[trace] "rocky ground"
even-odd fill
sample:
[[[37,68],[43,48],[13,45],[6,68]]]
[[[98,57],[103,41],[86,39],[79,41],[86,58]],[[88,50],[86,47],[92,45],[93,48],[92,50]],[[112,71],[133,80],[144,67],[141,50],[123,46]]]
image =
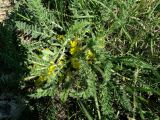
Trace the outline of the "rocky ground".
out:
[[[0,22],[1,22],[6,19],[8,13],[11,7],[11,1],[7,0],[0,0]]]

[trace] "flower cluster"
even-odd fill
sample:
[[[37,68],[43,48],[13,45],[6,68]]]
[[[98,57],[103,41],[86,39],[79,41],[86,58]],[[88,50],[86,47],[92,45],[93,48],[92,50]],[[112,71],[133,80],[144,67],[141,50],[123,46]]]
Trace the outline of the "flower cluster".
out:
[[[64,35],[57,35],[56,38],[58,40],[63,41],[65,39]]]
[[[50,77],[52,77],[58,75],[58,79],[63,79],[65,75],[66,77],[67,75],[64,70],[65,68],[69,71],[67,72],[71,72],[70,70],[76,70],[76,71],[80,69],[80,65],[81,65],[79,58],[79,56],[84,55],[86,61],[90,64],[92,64],[94,60],[95,56],[91,49],[85,49],[85,47],[84,47],[79,39],[80,38],[74,38],[74,39],[70,41],[68,45],[69,45],[69,51],[70,55],[68,57],[68,55],[63,53],[61,54],[60,55],[57,60],[53,61],[54,57],[54,52],[47,48],[43,50],[42,49],[43,56],[41,56],[44,61],[49,62],[47,69],[44,72],[43,70],[43,75],[39,76],[38,80],[36,81],[35,82],[36,86],[40,86],[42,85],[50,79]],[[64,36],[62,35],[57,35],[57,40],[65,40]],[[61,74],[60,76],[62,77],[59,77],[58,71],[61,71],[62,76]],[[67,68],[72,68],[70,69]],[[47,73],[46,75],[44,74]]]
[[[92,63],[94,59],[94,55],[92,51],[89,49],[88,50],[87,49],[85,53],[86,59],[88,62],[89,63],[91,64]]]
[[[48,69],[48,74],[49,76],[52,75],[56,67],[56,65],[52,62],[50,62],[50,65]]]
[[[80,65],[80,63],[78,59],[76,58],[71,58],[71,63],[73,68],[75,69],[79,69]]]
[[[75,55],[80,49],[79,48],[79,40],[77,39],[73,39],[75,40],[70,41],[70,51],[69,51],[71,55]]]

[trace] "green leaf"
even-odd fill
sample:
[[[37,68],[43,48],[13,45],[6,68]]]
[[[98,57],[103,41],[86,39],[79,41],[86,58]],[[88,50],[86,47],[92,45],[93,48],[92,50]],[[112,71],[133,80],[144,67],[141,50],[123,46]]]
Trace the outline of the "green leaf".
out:
[[[93,119],[85,107],[81,101],[77,102],[79,103],[79,105],[83,111],[88,120],[93,120]]]
[[[150,64],[146,62],[145,62],[142,60],[138,58],[134,57],[122,57],[117,59],[122,62],[124,64],[129,65],[127,66],[138,67],[144,69],[153,69],[153,66]]]
[[[63,90],[60,94],[60,99],[64,102],[66,102],[67,99],[69,94],[70,89],[67,89]]]
[[[52,51],[48,49],[44,49],[43,51],[42,49],[42,53],[45,55],[53,55],[54,56],[55,55]]]
[[[113,65],[111,61],[108,61],[106,64],[105,68],[104,69],[104,81],[107,82],[110,80],[111,76],[111,72]]]

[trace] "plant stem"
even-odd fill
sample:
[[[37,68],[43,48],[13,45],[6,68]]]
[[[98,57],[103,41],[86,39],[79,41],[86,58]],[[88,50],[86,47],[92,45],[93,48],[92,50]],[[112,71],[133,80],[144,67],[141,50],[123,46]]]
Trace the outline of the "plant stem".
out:
[[[95,93],[95,98],[94,96],[96,107],[97,111],[99,120],[101,120],[101,116],[100,112],[99,105],[96,92]]]
[[[137,94],[135,89],[134,87],[133,100],[133,119],[135,120],[135,117],[136,115],[135,116],[136,112],[137,105],[136,98]],[[139,70],[138,67],[135,71],[134,76],[134,86],[135,88],[138,78]]]

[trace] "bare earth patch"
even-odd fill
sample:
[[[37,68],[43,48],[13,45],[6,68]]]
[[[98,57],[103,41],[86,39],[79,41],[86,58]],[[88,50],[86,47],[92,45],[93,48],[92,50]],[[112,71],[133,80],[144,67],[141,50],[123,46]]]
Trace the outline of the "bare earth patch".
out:
[[[0,22],[1,22],[6,19],[8,11],[10,10],[11,6],[11,1],[9,0],[0,0]]]

